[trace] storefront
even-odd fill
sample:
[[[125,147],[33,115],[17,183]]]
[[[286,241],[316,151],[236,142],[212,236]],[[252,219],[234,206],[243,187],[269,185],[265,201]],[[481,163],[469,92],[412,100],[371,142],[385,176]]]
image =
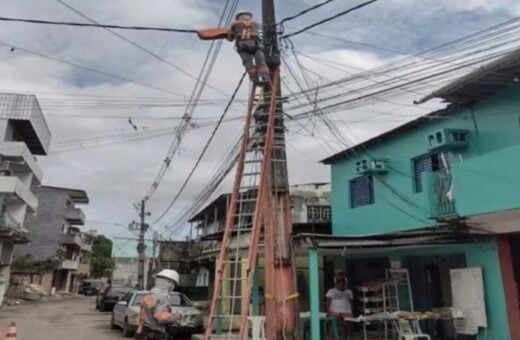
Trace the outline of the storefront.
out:
[[[511,339],[507,314],[507,308],[496,241],[488,235],[455,234],[448,230],[427,230],[357,238],[320,235],[299,235],[294,239],[300,249],[307,252],[309,264],[309,292],[322,292],[332,287],[331,280],[320,280],[318,266],[319,261],[333,261],[335,269],[346,270],[350,288],[354,294],[353,306],[354,316],[350,322],[352,332],[359,334],[359,339],[364,339],[365,333],[378,334],[375,338],[389,339],[402,318],[408,320],[413,331],[421,331],[428,334],[434,339]],[[326,310],[324,295],[310,293],[310,331],[307,339],[320,339],[320,318]],[[330,277],[334,273],[328,272],[324,277]],[[377,317],[389,319],[384,322]]]

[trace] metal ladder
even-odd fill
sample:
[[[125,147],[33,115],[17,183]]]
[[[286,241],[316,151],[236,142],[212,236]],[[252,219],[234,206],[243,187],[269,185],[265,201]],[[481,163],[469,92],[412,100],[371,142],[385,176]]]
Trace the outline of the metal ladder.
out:
[[[247,335],[249,308],[255,268],[259,245],[263,240],[262,226],[265,212],[263,211],[269,198],[269,188],[272,164],[281,161],[285,162],[285,158],[278,160],[272,156],[278,154],[277,149],[285,147],[283,122],[276,114],[281,114],[277,109],[277,93],[267,92],[261,87],[252,84],[246,118],[230,204],[228,208],[224,233],[220,246],[220,254],[216,263],[216,273],[208,323],[205,332],[204,339],[245,339]],[[279,82],[278,72],[273,81]]]

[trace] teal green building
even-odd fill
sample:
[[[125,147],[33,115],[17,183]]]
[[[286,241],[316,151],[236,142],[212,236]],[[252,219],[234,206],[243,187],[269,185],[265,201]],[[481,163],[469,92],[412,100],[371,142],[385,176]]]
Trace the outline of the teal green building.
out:
[[[520,273],[520,221],[520,51],[516,51],[455,81],[417,102],[418,106],[434,97],[448,103],[445,109],[430,113],[323,160],[331,167],[332,224],[334,238],[315,236],[306,239],[311,272],[320,254],[333,260],[336,268],[346,269],[350,285],[355,286],[384,275],[386,269],[393,267],[408,268],[414,309],[420,311],[453,306],[458,297],[453,294],[450,270],[473,267],[482,268],[486,322],[474,335],[460,335],[457,339],[520,339],[519,287]],[[451,339],[455,331],[443,322],[423,322],[423,330],[437,339]],[[322,297],[315,297],[311,310],[314,339],[319,337],[317,312]],[[311,275],[312,287],[320,286],[316,275]]]

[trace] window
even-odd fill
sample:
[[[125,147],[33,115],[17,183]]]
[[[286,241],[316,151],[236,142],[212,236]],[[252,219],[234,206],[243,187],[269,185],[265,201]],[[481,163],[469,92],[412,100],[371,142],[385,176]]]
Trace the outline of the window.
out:
[[[413,166],[413,176],[414,192],[423,192],[423,179],[422,174],[426,172],[431,172],[446,169],[447,165],[447,161],[443,155],[437,153],[425,154],[427,155],[420,156],[412,160]]]
[[[323,207],[321,212],[321,216],[322,220],[326,221],[330,221],[331,219],[331,211],[330,207]]]
[[[309,222],[324,221],[330,221],[331,214],[330,210],[330,206],[326,205],[311,205],[307,206],[307,219]]]
[[[373,176],[362,176],[352,179],[350,182],[350,202],[351,208],[354,208],[374,203],[374,197]]]
[[[313,221],[319,220],[320,218],[320,207],[318,206],[309,206],[308,209],[308,220]]]

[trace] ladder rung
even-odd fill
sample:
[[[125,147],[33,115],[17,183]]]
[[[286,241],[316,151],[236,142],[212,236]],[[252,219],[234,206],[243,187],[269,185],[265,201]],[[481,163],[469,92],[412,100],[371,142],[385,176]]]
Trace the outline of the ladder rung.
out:
[[[258,186],[242,186],[238,189],[243,190],[258,189]]]
[[[225,315],[221,314],[219,315],[214,315],[213,318],[239,318],[242,316],[240,315],[232,315],[226,314],[228,315],[224,314]]]
[[[237,202],[255,202],[258,200],[255,198],[252,198],[248,199],[237,199]]]
[[[222,280],[227,281],[244,281],[248,279],[247,277],[242,277],[244,278],[240,277],[242,278],[222,278]]]
[[[259,163],[263,160],[258,159],[256,160],[247,160],[243,162],[245,163],[249,163],[247,164],[254,163]]]
[[[251,172],[249,173],[243,173],[243,176],[250,176],[262,174],[259,172]]]
[[[236,217],[245,216],[252,216],[255,214],[253,213],[240,213],[236,214],[234,214],[232,215]]]

